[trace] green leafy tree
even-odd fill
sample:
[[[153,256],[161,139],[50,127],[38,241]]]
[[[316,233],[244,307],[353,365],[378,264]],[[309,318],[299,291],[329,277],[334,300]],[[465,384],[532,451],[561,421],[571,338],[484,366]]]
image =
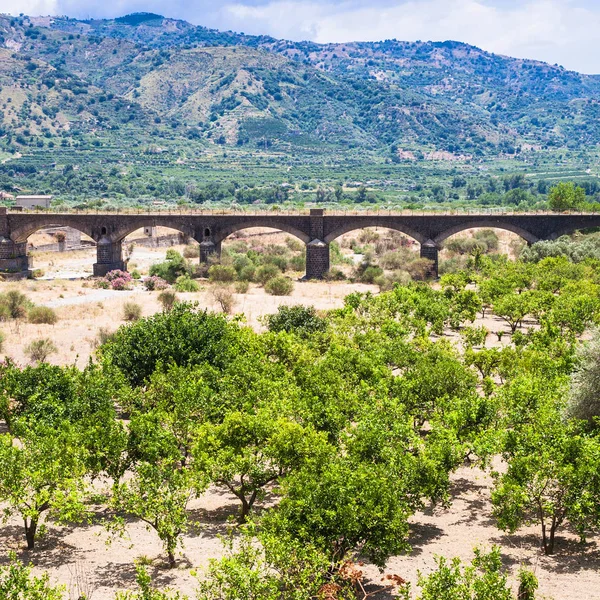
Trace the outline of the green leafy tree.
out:
[[[548,191],[548,203],[551,209],[555,211],[579,210],[585,203],[585,190],[571,182],[559,182]]]
[[[568,520],[583,539],[587,531],[598,526],[600,518],[600,442],[597,437],[584,434],[578,421],[564,421],[563,384],[553,384],[551,380],[541,379],[536,383],[526,376],[522,376],[502,392],[510,401],[509,413],[512,426],[507,431],[502,453],[507,463],[507,471],[495,474],[496,484],[491,496],[499,528],[513,532],[526,524],[537,523],[541,528],[543,549],[546,554],[554,553],[556,531]]]
[[[600,418],[600,332],[595,330],[589,342],[578,349],[578,367],[572,377],[568,410],[569,414],[575,418],[584,419],[595,425],[595,419]]]
[[[84,458],[76,436],[68,425],[64,424],[57,429],[41,426],[34,431],[30,431],[14,440],[11,434],[0,435],[0,499],[6,503],[4,519],[15,513],[21,517],[24,524],[27,547],[33,549],[44,518],[60,523],[79,521],[85,518],[84,494],[85,490],[84,477],[85,473]]]
[[[189,366],[206,363],[220,368],[235,356],[241,338],[239,329],[236,324],[230,323],[222,316],[198,310],[197,305],[185,303],[176,303],[172,310],[141,319],[130,325],[121,327],[107,342],[100,347],[99,352],[106,364],[116,367],[132,385],[139,386],[154,372],[159,365],[166,367],[170,364]]]
[[[295,469],[299,469],[310,456],[326,450],[324,437],[285,418],[278,418],[269,410],[262,409],[253,413],[229,412],[220,424],[207,424],[200,430],[194,456],[194,467],[207,474],[214,483],[224,486],[240,500],[241,504],[239,520],[244,522],[255,503],[265,495],[265,487],[280,480]]]
[[[175,553],[183,535],[189,528],[187,505],[198,489],[198,481],[193,478],[189,469],[178,469],[170,462],[165,461],[158,463],[138,462],[131,478],[114,486],[111,501],[111,505],[118,515],[125,513],[138,518],[150,528],[155,530],[162,543],[171,568],[176,565]],[[108,527],[121,532],[124,527],[123,519],[118,517]]]
[[[530,311],[530,296],[525,293],[518,294],[510,293],[500,298],[494,303],[493,308],[494,313],[508,324],[513,335],[519,326],[521,326],[523,320]]]

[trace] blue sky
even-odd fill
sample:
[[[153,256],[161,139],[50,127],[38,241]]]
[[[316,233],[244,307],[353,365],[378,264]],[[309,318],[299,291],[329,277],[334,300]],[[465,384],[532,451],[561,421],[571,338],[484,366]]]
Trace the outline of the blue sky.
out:
[[[493,52],[557,63],[574,70],[600,74],[600,0],[221,0],[0,0],[0,12],[15,14],[24,13],[31,15],[66,15],[79,18],[112,17],[138,11],[148,11],[186,20],[196,24],[257,34],[262,33],[293,40],[310,39],[319,42],[337,42],[394,38],[401,40],[457,40],[473,44]]]

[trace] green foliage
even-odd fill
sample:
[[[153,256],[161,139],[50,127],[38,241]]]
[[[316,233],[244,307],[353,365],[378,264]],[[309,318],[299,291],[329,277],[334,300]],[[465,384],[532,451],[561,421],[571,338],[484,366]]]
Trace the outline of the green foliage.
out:
[[[161,541],[171,568],[176,565],[175,552],[181,541],[181,537],[189,527],[188,516],[186,508],[194,493],[194,484],[188,470],[178,468],[168,460],[154,463],[142,461],[136,465],[133,477],[114,486],[111,504],[115,511],[139,518],[156,532]],[[120,525],[118,520],[113,524]]]
[[[302,600],[306,598],[316,598],[325,592],[328,583],[338,598],[351,600],[354,596],[351,582],[337,575],[341,564],[331,564],[327,557],[311,544],[300,543],[296,540],[260,532],[258,541],[252,536],[253,528],[244,528],[238,548],[234,549],[233,538],[225,538],[226,555],[219,560],[211,559],[209,567],[200,582],[197,594],[198,600],[237,600],[241,598],[252,598],[258,600]]]
[[[64,423],[56,429],[41,425],[34,431],[30,430],[19,436],[17,444],[10,433],[0,436],[0,462],[3,466],[0,476],[0,499],[8,505],[4,512],[4,520],[15,513],[20,516],[24,524],[27,547],[33,549],[39,533],[43,533],[42,518],[47,514],[49,518],[59,522],[74,522],[84,518],[86,512],[83,502],[85,465],[81,447],[73,430],[68,424]]]
[[[277,313],[265,316],[265,322],[269,331],[276,332],[284,331],[290,333],[295,333],[301,336],[308,336],[312,334],[325,331],[327,327],[327,321],[316,314],[314,307],[301,305],[287,306],[283,305],[278,307]]]
[[[571,182],[559,182],[549,190],[548,197],[548,203],[551,209],[555,211],[561,211],[576,210],[582,207],[585,202],[585,190]]]
[[[171,284],[175,283],[175,282],[179,276],[189,275],[189,265],[182,255],[170,248],[166,253],[166,260],[160,263],[153,264],[150,268],[149,275],[152,277],[159,277]]]
[[[266,282],[264,287],[266,292],[271,295],[280,296],[287,296],[291,294],[293,290],[294,286],[293,281],[288,277],[282,276],[277,276],[270,279]]]
[[[172,310],[141,319],[130,326],[121,327],[108,342],[98,349],[107,364],[115,366],[135,386],[140,385],[161,365],[166,366],[170,364],[191,366],[205,362],[222,367],[237,351],[239,332],[237,326],[228,322],[221,316],[201,311],[193,304],[177,303]]]
[[[182,275],[177,278],[175,282],[175,288],[177,292],[198,292],[200,288],[199,283],[192,279],[187,275]]]
[[[254,414],[238,412],[229,412],[220,424],[207,424],[200,430],[194,456],[195,467],[208,474],[212,482],[223,485],[241,501],[239,520],[244,522],[256,501],[263,498],[266,486],[280,480],[294,470],[298,469],[312,456],[319,453],[325,441],[314,432],[284,418],[277,418],[267,410],[259,410]]]
[[[38,577],[33,576],[31,572],[32,568],[19,561],[14,553],[9,553],[10,564],[6,566],[0,566],[0,596],[5,600],[64,600],[65,596],[65,590],[64,586],[51,586],[47,572]]]
[[[418,600],[457,600],[461,599],[484,600],[490,599],[499,600],[513,600],[513,596],[507,581],[507,575],[502,569],[502,562],[499,548],[495,547],[487,554],[476,548],[474,561],[469,565],[464,567],[459,557],[449,561],[443,557],[437,557],[437,569],[428,575],[419,574],[419,585],[423,590]],[[535,579],[532,574],[531,588]]]
[[[24,318],[27,314],[28,309],[32,307],[32,304],[25,294],[15,289],[12,289],[0,295],[0,313],[4,318],[15,319],[19,319]]]
[[[575,418],[584,419],[592,423],[600,416],[600,333],[595,329],[592,339],[578,350],[579,365],[572,377],[570,396],[569,414]]]
[[[208,271],[209,279],[214,282],[232,282],[236,280],[237,274],[235,267],[216,264],[211,266]]]
[[[543,549],[546,554],[553,554],[555,547],[555,533],[568,520],[584,540],[585,532],[600,524],[600,505],[597,501],[600,484],[599,472],[600,458],[600,443],[596,436],[587,436],[577,421],[564,421],[564,389],[560,379],[555,383],[546,379],[539,381],[536,388],[531,388],[535,381],[533,377],[522,376],[511,384],[505,392],[512,405],[510,409],[519,420],[513,420],[513,428],[506,433],[503,452],[508,468],[505,473],[495,475],[496,485],[492,493],[492,501],[499,526],[503,529],[513,532],[525,524],[536,523],[541,527]],[[530,404],[534,396],[537,406]],[[528,406],[528,414],[521,411]]]
[[[265,286],[269,280],[279,277],[281,275],[281,271],[276,265],[272,264],[266,264],[261,266],[256,270],[255,279],[261,285]]]

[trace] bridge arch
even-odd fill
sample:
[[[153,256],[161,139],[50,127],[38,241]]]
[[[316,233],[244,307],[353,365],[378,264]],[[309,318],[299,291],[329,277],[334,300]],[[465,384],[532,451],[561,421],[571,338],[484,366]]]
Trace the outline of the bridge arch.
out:
[[[56,227],[68,227],[78,231],[96,242],[98,242],[91,227],[87,226],[80,221],[72,221],[68,219],[52,218],[45,221],[39,220],[35,220],[19,228],[12,231],[10,237],[15,243],[26,243],[29,237],[42,229]]]
[[[268,217],[264,219],[250,219],[246,221],[229,225],[222,228],[214,228],[213,237],[214,243],[219,244],[232,234],[246,229],[259,228],[265,228],[282,231],[291,235],[297,238],[301,241],[306,244],[311,241],[310,236],[305,232],[287,223],[278,221],[272,217]],[[204,229],[213,230],[208,224]]]
[[[141,219],[134,222],[125,224],[108,234],[109,238],[114,242],[121,242],[129,235],[140,229],[158,227],[170,229],[182,233],[192,239],[196,239],[196,232],[193,226],[185,223],[178,219],[174,220],[166,219],[160,219],[160,222],[150,218],[148,219]]]
[[[534,243],[538,241],[538,238],[530,232],[523,228],[510,222],[494,220],[490,220],[472,221],[455,225],[447,229],[434,238],[433,241],[438,247],[449,237],[466,230],[483,228],[490,229],[502,229],[514,233],[522,238],[529,243]]]
[[[358,230],[370,228],[389,229],[397,231],[410,237],[421,244],[427,241],[427,237],[403,223],[399,223],[391,221],[382,222],[380,219],[374,218],[373,220],[367,219],[362,219],[359,221],[350,221],[338,227],[325,236],[324,242],[328,244],[337,238],[347,233]]]

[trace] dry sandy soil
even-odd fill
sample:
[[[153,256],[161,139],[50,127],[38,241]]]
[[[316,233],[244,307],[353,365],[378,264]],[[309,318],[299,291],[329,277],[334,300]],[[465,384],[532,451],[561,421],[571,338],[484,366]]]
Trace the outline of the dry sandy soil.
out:
[[[155,534],[136,521],[127,523],[127,537],[107,543],[109,537],[102,525],[103,508],[98,505],[93,524],[74,527],[51,527],[34,552],[25,552],[22,524],[14,518],[0,528],[0,561],[8,549],[15,549],[23,559],[32,560],[37,570],[47,570],[53,580],[66,584],[73,600],[86,591],[90,600],[110,600],[117,589],[132,588],[135,576],[133,561],[143,556],[149,561],[155,582],[193,595],[196,581],[190,571],[196,567],[201,573],[210,558],[222,555],[222,546],[216,535],[226,533],[228,520],[237,510],[236,498],[220,490],[212,489],[190,506],[193,519],[198,521],[198,529],[186,535],[176,570],[165,569],[160,544]],[[385,572],[394,573],[415,584],[418,571],[426,573],[434,568],[436,554],[471,560],[473,546],[501,545],[504,562],[511,571],[513,584],[520,566],[525,565],[534,570],[540,582],[540,598],[559,600],[600,600],[600,586],[598,537],[592,537],[582,546],[570,530],[561,531],[555,556],[545,558],[539,548],[539,531],[534,527],[521,530],[518,535],[505,535],[497,529],[491,514],[489,476],[476,468],[461,468],[453,477],[453,497],[450,507],[434,507],[412,518],[411,555],[391,558]],[[61,320],[55,325],[4,325],[4,355],[13,357],[20,364],[27,364],[23,349],[34,338],[51,337],[59,351],[48,359],[51,363],[84,366],[93,352],[94,341],[101,326],[114,330],[122,323],[123,304],[132,299],[142,305],[144,316],[160,310],[156,293],[136,289],[130,292],[100,290],[81,280],[49,279],[0,285],[0,292],[14,285],[26,293],[33,302],[55,307]],[[259,317],[275,311],[279,304],[311,304],[321,310],[341,306],[345,295],[353,291],[377,290],[374,286],[339,283],[297,282],[292,297],[272,297],[254,285],[245,295],[236,295],[235,312],[243,312],[250,326],[260,327]],[[71,253],[39,255],[35,266],[44,269],[47,277],[74,277],[91,273],[95,250]],[[165,248],[135,247],[131,259],[142,272],[165,254]],[[181,298],[198,301],[201,307],[216,309],[208,284],[199,293],[180,294]],[[506,329],[501,321],[491,317],[484,322],[492,332]],[[365,567],[373,583],[380,581],[381,576],[375,568]],[[489,335],[489,345],[497,336]]]

